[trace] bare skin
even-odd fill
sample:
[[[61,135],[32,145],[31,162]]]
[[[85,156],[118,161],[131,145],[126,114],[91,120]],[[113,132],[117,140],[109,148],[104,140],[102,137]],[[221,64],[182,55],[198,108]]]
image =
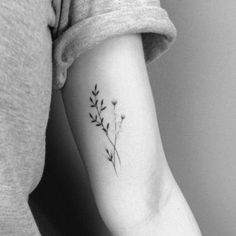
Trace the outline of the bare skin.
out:
[[[67,82],[62,91],[63,99],[67,115],[74,138],[89,175],[90,181],[99,211],[103,220],[113,235],[130,236],[148,235],[165,236],[201,236],[200,231],[188,205],[185,200],[172,175],[166,160],[161,141],[154,101],[144,58],[141,36],[140,34],[132,34],[107,39],[103,43],[84,53],[77,59],[69,70]]]

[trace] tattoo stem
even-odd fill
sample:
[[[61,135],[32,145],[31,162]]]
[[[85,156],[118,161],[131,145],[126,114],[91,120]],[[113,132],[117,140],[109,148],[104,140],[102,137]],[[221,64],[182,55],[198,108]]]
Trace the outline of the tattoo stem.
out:
[[[108,134],[108,132],[105,132],[106,135],[109,141],[113,147],[115,151],[115,153],[116,153],[119,160],[119,163],[121,163],[119,155],[115,145],[114,144],[110,138]],[[106,129],[105,128],[103,124],[99,109],[98,108],[97,104],[95,104],[96,109],[98,114],[99,120],[100,118],[100,122],[102,126],[102,128]],[[95,97],[95,101],[97,99],[96,95]],[[114,167],[114,162],[113,165]]]
[[[117,137],[117,132],[116,134],[117,130],[116,117],[115,106],[114,104],[113,108],[114,106],[114,119],[115,123],[114,121],[115,125],[115,131],[114,146],[114,162],[115,160],[115,152],[116,154],[115,150]],[[119,162],[120,166],[121,165],[121,161],[120,160],[119,155],[117,155]]]
[[[118,177],[117,171],[115,165],[115,161],[114,162],[112,161],[113,166],[117,177]],[[113,159],[115,160],[115,158]]]

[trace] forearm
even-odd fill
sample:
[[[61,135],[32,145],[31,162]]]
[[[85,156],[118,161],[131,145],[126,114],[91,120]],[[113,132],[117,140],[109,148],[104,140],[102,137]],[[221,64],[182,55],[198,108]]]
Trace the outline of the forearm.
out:
[[[168,167],[166,163],[159,132],[154,103],[144,59],[140,35],[130,35],[109,40],[83,55],[80,59],[75,62],[69,72],[67,84],[63,90],[63,97],[67,113],[76,143],[87,168],[97,204],[103,219],[114,235],[123,235],[134,230],[140,228],[140,232],[152,230],[155,228],[155,232],[161,232],[160,223],[156,224],[156,219],[161,219],[161,204],[167,205],[169,194],[176,185],[167,174]],[[180,205],[185,209],[185,205]],[[192,235],[187,233],[182,235]]]

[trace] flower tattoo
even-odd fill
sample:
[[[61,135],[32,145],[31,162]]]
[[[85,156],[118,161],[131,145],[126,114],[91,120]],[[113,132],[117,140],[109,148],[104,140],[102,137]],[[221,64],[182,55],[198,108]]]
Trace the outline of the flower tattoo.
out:
[[[113,124],[110,122],[106,122],[104,119],[103,113],[106,109],[107,107],[104,103],[104,99],[99,100],[98,97],[99,92],[97,84],[95,84],[94,88],[91,93],[92,93],[90,97],[89,98],[90,102],[90,106],[94,111],[93,113],[89,112],[90,120],[91,118],[91,123],[94,123],[94,125],[102,130],[107,139],[109,143],[109,147],[106,146],[105,149],[106,159],[110,162],[112,163],[114,170],[117,176],[117,160],[119,163],[119,165],[121,165],[121,161],[117,148],[117,140],[122,129],[122,125],[125,118],[125,114],[118,114],[116,110],[116,109],[118,102],[115,98],[111,101],[113,116]],[[114,128],[113,131],[110,124],[112,124]]]

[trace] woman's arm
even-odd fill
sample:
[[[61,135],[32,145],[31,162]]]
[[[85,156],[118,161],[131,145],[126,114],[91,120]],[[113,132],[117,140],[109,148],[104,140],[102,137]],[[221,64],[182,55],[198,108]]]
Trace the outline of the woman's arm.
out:
[[[99,211],[107,226],[114,235],[133,235],[194,236],[201,235],[190,210],[170,172],[163,150],[159,131],[154,102],[147,72],[140,33],[131,35],[125,35],[106,40],[101,44],[80,56],[69,69],[67,82],[62,91],[66,112],[75,141],[86,166]]]

